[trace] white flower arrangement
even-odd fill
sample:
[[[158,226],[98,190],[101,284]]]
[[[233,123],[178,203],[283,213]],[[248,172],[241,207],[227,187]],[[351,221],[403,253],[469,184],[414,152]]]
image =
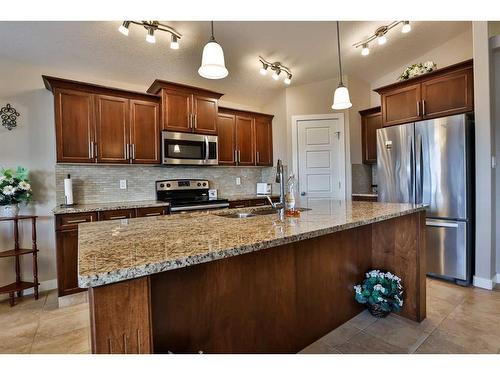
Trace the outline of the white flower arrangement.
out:
[[[432,61],[425,61],[427,62],[414,64],[412,65],[407,67],[399,77],[398,79],[399,81],[403,81],[409,79],[419,76],[423,74],[431,72],[437,68],[437,65]]]
[[[19,166],[17,169],[4,169],[0,170],[0,206],[15,205],[19,203],[28,203],[32,198],[32,193],[31,186],[28,179],[28,170]]]
[[[389,272],[383,272],[379,270],[373,270],[365,274],[366,278],[362,284],[354,286],[355,294],[355,298],[359,303],[369,305],[367,306],[378,305],[384,311],[399,311],[403,305],[403,289],[401,283],[401,278]]]

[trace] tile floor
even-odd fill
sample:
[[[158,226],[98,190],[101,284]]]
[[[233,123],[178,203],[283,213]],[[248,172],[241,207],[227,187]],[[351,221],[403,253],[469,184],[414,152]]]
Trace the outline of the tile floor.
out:
[[[500,353],[500,290],[488,291],[475,288],[464,288],[428,278],[427,289],[427,319],[419,324],[392,314],[386,319],[373,318],[367,311],[360,314],[304,349],[301,353],[488,353]],[[57,295],[56,291],[41,293],[41,298],[37,302],[31,297],[23,298],[15,307],[10,308],[7,301],[0,303],[0,353],[90,353],[88,304],[84,303],[58,308]]]

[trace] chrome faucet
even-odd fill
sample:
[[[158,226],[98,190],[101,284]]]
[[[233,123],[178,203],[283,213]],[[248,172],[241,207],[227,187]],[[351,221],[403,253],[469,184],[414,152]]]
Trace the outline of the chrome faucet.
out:
[[[276,173],[276,177],[275,181],[280,184],[280,198],[279,202],[273,202],[270,196],[266,195],[266,197],[274,209],[284,209],[285,207],[285,187],[284,168],[281,159],[278,159],[277,164]]]

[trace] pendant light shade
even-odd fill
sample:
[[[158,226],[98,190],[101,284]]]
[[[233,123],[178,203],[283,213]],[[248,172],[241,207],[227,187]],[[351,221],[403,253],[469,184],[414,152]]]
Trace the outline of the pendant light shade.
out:
[[[203,50],[202,57],[202,63],[198,71],[201,76],[208,79],[220,79],[224,78],[228,75],[228,71],[225,66],[224,53],[222,48],[216,41],[213,34],[213,20],[211,23],[212,34],[209,42],[205,46]]]
[[[352,105],[347,87],[343,84],[342,77],[342,69],[340,51],[340,38],[339,27],[339,23],[337,20],[337,44],[338,48],[339,68],[340,81],[338,86],[334,93],[334,97],[332,107],[332,109],[339,110],[347,109],[353,106]]]
[[[353,106],[350,100],[348,89],[344,85],[340,84],[337,88],[334,93],[334,98],[333,102],[332,109],[339,110],[347,109]]]

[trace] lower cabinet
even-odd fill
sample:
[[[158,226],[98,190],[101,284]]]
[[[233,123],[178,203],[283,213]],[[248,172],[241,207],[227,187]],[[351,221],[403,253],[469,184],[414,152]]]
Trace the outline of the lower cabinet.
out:
[[[148,207],[133,209],[115,210],[85,213],[69,214],[56,215],[56,247],[57,269],[58,297],[80,292],[84,290],[78,287],[78,223],[108,220],[115,220],[139,217],[144,217],[166,215],[170,213],[168,205],[161,207]]]
[[[258,198],[241,200],[230,201],[229,204],[229,208],[240,208],[251,207],[264,206],[269,205],[267,198],[263,197],[262,198]],[[278,202],[279,201],[279,197],[273,197],[270,199],[274,202]]]

